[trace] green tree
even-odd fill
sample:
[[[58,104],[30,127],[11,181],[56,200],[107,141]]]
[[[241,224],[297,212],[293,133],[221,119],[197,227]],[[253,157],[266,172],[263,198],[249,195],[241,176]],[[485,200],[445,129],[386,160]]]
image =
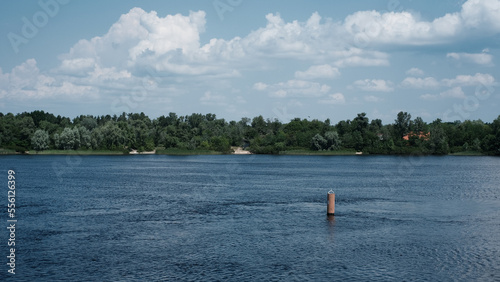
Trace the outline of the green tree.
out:
[[[421,132],[425,133],[428,131],[427,126],[427,125],[423,120],[421,117],[416,117],[418,118],[415,118],[412,124],[411,132],[412,131],[413,131],[417,133]]]
[[[31,143],[33,148],[37,151],[41,151],[45,150],[49,148],[49,135],[46,131],[39,129],[37,130],[36,130],[31,139]]]
[[[312,139],[312,142],[313,148],[319,151],[324,150],[327,148],[327,144],[328,144],[326,139],[322,136],[320,134],[316,134]]]
[[[449,147],[444,130],[440,124],[434,124],[431,128],[430,134],[430,138],[428,143],[430,147],[429,148],[432,154],[436,154],[440,155],[449,153]]]
[[[79,126],[77,130],[78,130],[80,139],[80,147],[82,147],[86,149],[88,149],[92,147],[91,138],[91,133],[86,127],[80,126]]]
[[[54,133],[53,138],[53,142],[55,150],[56,149],[60,149],[61,147],[60,139],[60,135],[58,133]]]
[[[411,117],[411,115],[406,112],[405,112],[400,111],[397,115],[397,119],[395,121],[394,128],[399,138],[401,138],[405,135],[409,133],[410,129]]]
[[[364,147],[364,140],[362,134],[358,131],[354,131],[356,132],[353,132],[352,136],[354,144],[354,149],[355,147],[356,151],[362,151]]]
[[[326,146],[328,150],[339,150],[341,146],[341,140],[337,132],[335,131],[329,131],[325,133],[325,138],[327,142],[327,144]]]
[[[28,116],[24,116],[26,117],[20,117],[16,119],[15,125],[15,129],[13,130],[16,141],[16,145],[21,147],[26,149],[24,150],[26,150],[30,147],[31,137],[34,133],[36,128],[32,117]]]
[[[87,116],[81,120],[80,125],[84,127],[89,131],[91,131],[97,127],[97,120],[90,116]]]
[[[267,124],[263,117],[260,114],[260,116],[253,118],[251,125],[260,135],[265,134],[267,131]]]
[[[74,148],[75,144],[75,139],[74,132],[71,128],[67,127],[66,127],[60,135],[59,138],[60,146],[65,150],[70,150]]]
[[[91,143],[92,149],[96,150],[99,149],[103,149],[104,147],[104,136],[101,128],[100,127],[95,129],[91,132]]]
[[[500,155],[500,116],[498,116],[498,118],[494,120],[491,126],[493,132],[492,133],[494,136],[493,142],[489,145],[493,148],[492,153],[496,155]]]
[[[362,112],[364,113],[359,113],[355,119],[354,117],[353,123],[355,123],[355,128],[353,129],[359,131],[362,133],[367,129],[369,124],[369,120],[366,116],[366,113]]]
[[[211,138],[210,143],[210,147],[212,150],[221,152],[226,153],[230,152],[230,150],[231,150],[229,141],[224,137],[220,136],[215,136]]]
[[[105,148],[106,149],[110,150],[123,149],[125,143],[125,139],[122,131],[117,125],[114,121],[109,121],[105,123],[105,124],[101,129],[102,139],[101,144],[100,146]]]
[[[81,144],[80,136],[80,133],[77,127],[75,127],[71,130],[73,131],[74,143],[73,149],[78,150]]]

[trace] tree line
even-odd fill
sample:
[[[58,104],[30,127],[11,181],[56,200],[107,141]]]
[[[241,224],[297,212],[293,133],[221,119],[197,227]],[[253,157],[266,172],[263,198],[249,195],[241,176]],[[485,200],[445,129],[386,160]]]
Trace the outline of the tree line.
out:
[[[365,113],[360,113],[351,120],[342,120],[335,124],[331,123],[330,119],[323,121],[296,118],[287,123],[283,123],[276,119],[265,119],[261,116],[233,121],[217,118],[215,114],[194,114],[182,116],[172,113],[151,119],[143,113],[126,113],[101,116],[81,115],[73,119],[54,115],[43,111],[0,114],[0,148],[15,150],[21,152],[27,151],[60,150],[119,150],[127,152],[133,149],[141,151],[150,151],[157,149],[208,150],[229,153],[232,146],[242,146],[256,154],[278,154],[283,151],[300,150],[327,151],[359,151],[372,154],[444,154],[462,152],[474,152],[492,155],[500,155],[500,116],[489,124],[480,120],[447,122],[437,119],[431,123],[427,123],[417,116],[414,120],[408,112],[399,112],[392,124],[383,124],[380,119],[370,120]]]

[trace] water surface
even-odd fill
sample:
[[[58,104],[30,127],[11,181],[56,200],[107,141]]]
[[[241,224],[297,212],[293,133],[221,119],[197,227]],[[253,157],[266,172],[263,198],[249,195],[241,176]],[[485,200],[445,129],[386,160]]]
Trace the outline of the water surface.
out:
[[[0,156],[0,170],[6,183],[8,169],[15,169],[17,178],[17,249],[16,280],[126,281],[131,280],[210,281],[391,281],[500,281],[500,158],[485,157],[301,156],[157,156]],[[331,188],[336,192],[336,217],[326,217],[326,194]],[[6,264],[0,271],[0,279],[9,278]],[[0,249],[2,257],[8,256],[6,242]],[[5,227],[7,216],[5,211],[2,216]],[[3,201],[7,202],[6,189]]]

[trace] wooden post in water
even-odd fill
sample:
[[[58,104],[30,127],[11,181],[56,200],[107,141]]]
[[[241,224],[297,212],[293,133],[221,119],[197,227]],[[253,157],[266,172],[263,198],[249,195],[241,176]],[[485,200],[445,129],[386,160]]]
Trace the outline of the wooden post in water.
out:
[[[328,193],[327,211],[327,215],[334,215],[335,211],[335,194],[332,189]]]

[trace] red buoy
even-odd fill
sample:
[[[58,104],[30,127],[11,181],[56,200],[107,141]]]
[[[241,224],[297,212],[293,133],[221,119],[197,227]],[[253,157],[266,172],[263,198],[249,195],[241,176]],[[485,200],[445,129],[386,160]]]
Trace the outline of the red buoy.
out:
[[[332,189],[328,192],[328,196],[327,201],[328,199],[327,208],[327,215],[334,215],[335,211],[335,194]]]

